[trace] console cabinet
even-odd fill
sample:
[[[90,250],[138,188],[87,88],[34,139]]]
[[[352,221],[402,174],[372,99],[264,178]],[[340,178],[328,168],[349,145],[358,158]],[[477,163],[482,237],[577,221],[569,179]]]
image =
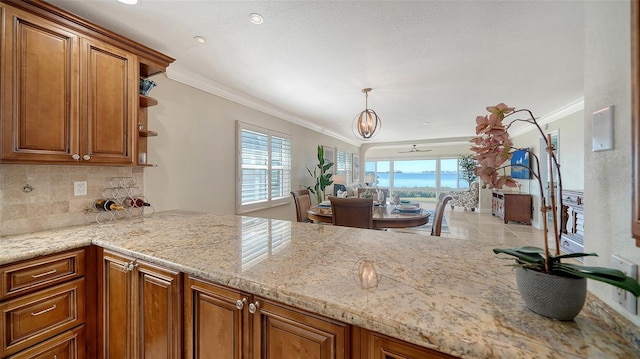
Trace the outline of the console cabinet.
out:
[[[0,60],[0,102],[2,106],[0,125],[0,161],[7,163],[45,163],[103,165],[135,165],[139,163],[139,153],[146,150],[146,138],[140,142],[139,124],[146,124],[148,101],[142,101],[139,96],[139,78],[163,72],[173,59],[86,21],[42,1],[26,0],[0,0],[2,14]],[[139,150],[139,142],[144,148]]]
[[[181,273],[144,262],[135,258],[103,250],[101,256],[99,297],[101,312],[99,316],[101,322],[98,329],[99,357],[104,358],[134,359],[139,358],[172,358],[177,359],[182,357],[182,277]]]
[[[0,267],[0,334],[0,358],[85,358],[85,249],[80,249],[53,255],[45,256],[6,265]]]
[[[529,225],[531,224],[532,208],[531,196],[529,194],[509,193],[494,191],[492,194],[492,215],[496,216],[504,220],[505,225],[510,221],[522,222]]]
[[[560,245],[562,250],[566,253],[584,252],[584,192],[576,190],[563,190],[563,205],[561,209],[561,238]],[[582,258],[575,259],[582,261]]]

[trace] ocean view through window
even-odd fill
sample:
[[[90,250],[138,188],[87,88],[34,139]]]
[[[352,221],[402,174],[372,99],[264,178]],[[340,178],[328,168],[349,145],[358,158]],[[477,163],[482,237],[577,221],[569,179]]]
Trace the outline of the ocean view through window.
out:
[[[392,193],[399,193],[402,197],[417,198],[436,198],[439,193],[464,188],[468,188],[468,183],[461,178],[461,171],[457,158],[444,158],[440,159],[420,160],[367,161],[365,164],[365,176],[374,176],[375,180],[375,186],[383,188],[389,188]]]

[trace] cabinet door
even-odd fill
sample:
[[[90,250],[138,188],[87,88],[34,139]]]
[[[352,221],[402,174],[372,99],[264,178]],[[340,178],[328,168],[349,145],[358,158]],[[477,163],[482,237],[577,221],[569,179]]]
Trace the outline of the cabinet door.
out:
[[[246,307],[250,298],[248,294],[198,280],[190,278],[185,283],[185,358],[210,359],[225,358],[232,359],[249,358],[249,344],[250,336],[249,313]]]
[[[137,342],[133,343],[139,352],[138,358],[158,359],[181,358],[182,338],[182,285],[180,273],[155,266],[140,261],[134,273],[137,277],[135,281],[139,316],[136,331]]]
[[[124,255],[117,254],[104,250],[102,257],[102,291],[99,296],[102,301],[102,323],[99,336],[102,340],[103,347],[101,351],[103,358],[149,358],[158,359],[181,358],[182,294],[182,285],[180,273],[149,264]]]
[[[94,163],[132,164],[134,160],[134,150],[137,139],[137,120],[139,76],[139,66],[137,57],[125,51],[96,40],[83,38],[81,59],[82,97],[80,136],[81,160]]]
[[[383,335],[363,329],[362,330],[362,348],[361,346],[362,359],[452,359],[456,357],[433,350],[425,348],[409,343]]]
[[[72,155],[78,151],[78,123],[79,109],[78,88],[79,84],[78,67],[79,37],[74,33],[66,30],[55,24],[18,10],[6,7],[4,11],[2,60],[0,73],[2,98],[2,160],[73,162]]]
[[[296,359],[322,359],[347,358],[349,353],[347,343],[349,325],[337,322],[263,299],[257,299],[259,316],[254,318],[254,331],[253,336],[254,358],[273,359],[281,358]]]
[[[103,358],[132,358],[131,349],[134,341],[133,318],[137,315],[134,305],[132,275],[127,265],[134,259],[104,251],[102,258],[102,281],[98,298],[102,301],[102,322],[99,328],[99,336],[103,347],[100,351]]]

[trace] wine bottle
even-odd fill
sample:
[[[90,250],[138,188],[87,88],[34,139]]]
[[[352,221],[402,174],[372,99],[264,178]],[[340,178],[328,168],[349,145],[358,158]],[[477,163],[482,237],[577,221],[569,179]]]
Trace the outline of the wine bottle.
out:
[[[147,206],[151,206],[151,204],[144,201],[142,198],[139,197],[134,199],[132,198],[126,198],[128,199],[124,202],[126,203],[131,207],[138,207],[138,208]]]
[[[112,200],[104,199],[99,199],[94,202],[94,207],[100,210],[110,211],[115,210],[120,210],[125,209]]]

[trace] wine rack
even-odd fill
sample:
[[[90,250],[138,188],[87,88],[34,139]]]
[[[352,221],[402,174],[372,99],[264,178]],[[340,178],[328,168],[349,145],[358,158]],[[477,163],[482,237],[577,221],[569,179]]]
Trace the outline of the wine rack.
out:
[[[147,199],[143,194],[141,189],[136,184],[135,178],[131,177],[112,177],[102,192],[102,198],[113,201],[123,209],[106,211],[97,209],[93,205],[86,210],[85,217],[89,222],[108,223],[116,220],[120,220],[144,216],[151,216],[154,212],[153,206],[149,205]],[[132,199],[142,199],[143,203],[148,204],[143,206],[131,205],[126,203]]]

